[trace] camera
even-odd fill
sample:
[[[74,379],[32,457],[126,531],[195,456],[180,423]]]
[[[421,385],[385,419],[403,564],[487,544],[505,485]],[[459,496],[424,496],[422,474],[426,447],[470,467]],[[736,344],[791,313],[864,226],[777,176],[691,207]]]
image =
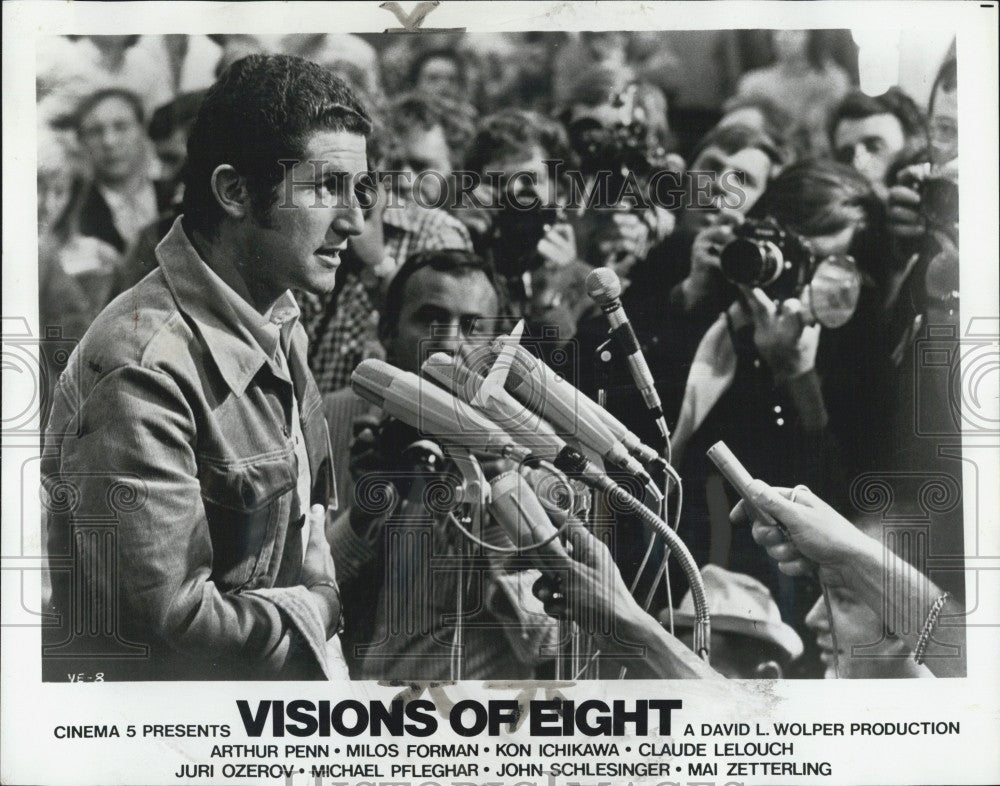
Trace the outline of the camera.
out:
[[[749,219],[734,230],[734,237],[720,252],[720,268],[731,283],[764,289],[770,297],[781,300],[798,297],[813,321],[827,328],[840,328],[852,318],[859,302],[862,279],[854,258],[847,254],[835,254],[818,260],[798,236],[785,230],[773,219],[755,220]]]
[[[546,232],[546,227],[550,227],[565,220],[562,207],[545,205],[540,196],[530,188],[513,197],[505,193],[501,199],[501,208],[494,217],[493,228],[493,259],[498,273],[507,278],[517,278],[540,267],[543,261],[536,251],[537,245]]]
[[[619,122],[609,127],[592,118],[584,117],[571,123],[568,130],[572,146],[579,157],[582,172],[591,174],[601,171],[619,172],[624,169],[633,172],[638,176],[646,176],[657,170],[667,154],[660,149],[650,150],[647,143],[648,133],[645,124],[635,121],[625,123]]]
[[[765,288],[773,285],[787,273],[795,274],[788,276],[793,282],[798,283],[798,271],[810,262],[810,254],[797,237],[787,232],[771,219],[757,220],[749,219],[734,229],[734,237],[722,250],[720,257],[721,270],[728,280],[736,284]]]
[[[958,219],[958,184],[946,175],[941,173],[933,172],[918,185],[921,198],[920,211],[930,227],[936,229],[951,232]]]
[[[591,175],[601,172],[611,172],[613,177],[618,177],[630,172],[640,179],[647,178],[655,172],[670,168],[670,159],[666,149],[656,141],[645,118],[645,109],[639,104],[638,85],[632,84],[614,98],[612,105],[616,118],[613,122],[608,123],[593,116],[584,116],[567,122],[567,131],[571,145],[579,158],[581,171],[585,174]]]
[[[942,170],[925,160],[921,161],[922,155],[915,162],[903,167],[896,174],[895,182],[916,191],[920,197],[919,213],[925,221],[928,229],[941,231],[954,239],[958,222],[959,194],[956,172]]]

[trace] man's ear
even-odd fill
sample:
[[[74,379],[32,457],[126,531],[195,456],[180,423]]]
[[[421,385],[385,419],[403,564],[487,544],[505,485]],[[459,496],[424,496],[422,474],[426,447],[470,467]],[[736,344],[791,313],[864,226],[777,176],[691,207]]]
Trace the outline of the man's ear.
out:
[[[248,215],[250,210],[250,202],[245,181],[231,165],[224,164],[216,167],[211,176],[211,187],[213,195],[216,201],[226,214],[235,219],[240,219]]]
[[[779,663],[773,660],[767,660],[757,665],[754,671],[753,677],[757,679],[781,679],[783,676],[783,670]]]

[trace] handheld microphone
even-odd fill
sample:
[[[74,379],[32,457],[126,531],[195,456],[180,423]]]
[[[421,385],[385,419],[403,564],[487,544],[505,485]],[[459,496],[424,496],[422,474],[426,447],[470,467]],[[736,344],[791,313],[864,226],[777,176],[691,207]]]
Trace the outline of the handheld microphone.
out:
[[[529,450],[515,442],[510,435],[483,415],[436,385],[378,359],[369,359],[361,362],[352,374],[351,383],[352,389],[363,398],[384,409],[386,413],[443,442],[465,449],[523,461],[531,455]]]
[[[656,390],[652,375],[640,348],[634,332],[621,304],[621,283],[614,271],[608,268],[596,268],[587,276],[586,287],[588,294],[602,309],[607,316],[611,325],[610,333],[624,352],[630,373],[647,407],[653,415],[658,429],[665,440],[670,438],[663,413],[660,399]]]
[[[600,445],[586,441],[594,436],[580,429],[580,423],[596,423],[595,428],[608,433],[628,451],[646,465],[661,460],[656,451],[642,443],[640,439],[602,407],[580,391],[522,346],[514,346],[514,361],[507,378],[506,388],[516,400],[550,422],[562,433],[573,437],[600,453]]]
[[[431,354],[421,367],[421,373],[441,386],[462,401],[479,410],[496,425],[510,433],[520,445],[531,449],[534,457],[551,461],[566,444],[551,426],[537,415],[519,404],[503,389],[494,390],[486,400],[478,405],[472,403],[484,378],[449,354],[441,352]]]
[[[478,405],[479,409],[497,425],[510,431],[520,445],[532,448],[532,456],[556,463],[568,445],[549,423],[523,406],[503,389],[497,389]],[[445,353],[434,353],[423,363],[422,372],[470,405],[484,379],[466,365]],[[654,499],[661,500],[663,495],[639,463],[625,452],[619,443],[613,455],[619,465],[641,480]],[[565,408],[557,408],[557,412],[565,415]],[[591,443],[587,445],[598,451]]]
[[[537,557],[546,552],[558,556],[567,556],[557,538],[558,532],[541,502],[527,480],[514,470],[499,474],[491,483],[491,499],[488,510],[513,544],[520,549],[532,549]]]

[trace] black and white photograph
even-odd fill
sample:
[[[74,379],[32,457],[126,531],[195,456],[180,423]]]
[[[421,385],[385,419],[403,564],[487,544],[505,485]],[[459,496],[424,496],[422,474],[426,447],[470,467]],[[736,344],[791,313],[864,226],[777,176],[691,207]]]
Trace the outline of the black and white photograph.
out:
[[[4,66],[3,427],[3,783],[539,784],[642,783],[992,783],[999,776],[998,725],[1000,330],[997,305],[997,3],[472,3],[5,3]]]

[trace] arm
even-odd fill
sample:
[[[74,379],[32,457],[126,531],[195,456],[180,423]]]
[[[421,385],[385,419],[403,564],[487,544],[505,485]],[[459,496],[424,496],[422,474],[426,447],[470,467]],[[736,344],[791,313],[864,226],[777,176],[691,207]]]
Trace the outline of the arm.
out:
[[[572,556],[554,540],[545,559],[551,573],[564,575],[566,599],[564,608],[544,584],[535,589],[549,611],[563,611],[591,636],[604,653],[633,656],[623,661],[637,676],[660,678],[721,678],[714,669],[663,628],[659,622],[642,610],[628,590],[608,548],[581,525],[572,525],[568,541]],[[644,648],[644,659],[640,661],[634,657],[636,644]]]
[[[122,367],[103,376],[81,407],[79,433],[62,441],[59,469],[62,478],[78,487],[80,504],[75,516],[107,515],[108,504],[117,521],[117,582],[121,620],[128,630],[144,640],[196,658],[244,663],[251,674],[272,677],[291,671],[298,675],[325,670],[325,660],[319,651],[334,613],[332,600],[303,586],[222,592],[214,581],[213,543],[201,491],[194,449],[197,440],[193,414],[175,380],[165,373],[138,367]],[[75,569],[82,571],[84,581],[101,588],[101,576],[110,576],[105,554],[83,540]],[[134,485],[135,500],[123,497],[116,506],[110,491],[121,483]],[[104,596],[98,602],[111,603],[113,599]]]
[[[820,581],[830,586],[846,586],[887,623],[909,648],[915,650],[932,605],[944,594],[933,582],[908,563],[888,551],[877,541],[862,533],[827,504],[806,489],[800,489],[792,502],[789,489],[774,489],[758,480],[751,485],[752,501],[786,527],[791,543],[778,528],[754,520],[753,536],[779,564],[779,570],[789,575],[804,575],[816,564]],[[926,665],[937,676],[964,676],[964,659],[958,656],[964,645],[963,625],[947,625],[942,622],[935,628],[925,651]],[[941,620],[965,616],[962,605],[949,597],[941,612]],[[750,519],[742,500],[732,512],[733,522],[744,523]]]
[[[714,224],[702,230],[695,236],[690,249],[690,265],[686,276],[672,291],[671,298],[679,309],[688,312],[697,310],[712,311],[716,306],[723,283],[720,266],[720,256],[724,248],[734,238],[733,229],[743,221],[743,217],[736,211],[723,208],[719,213]]]
[[[784,420],[791,431],[787,443],[789,466],[801,467],[803,481],[825,494],[847,486],[847,473],[844,454],[836,430],[831,428],[827,405],[816,362],[821,333],[821,325],[808,323],[803,302],[791,297],[778,304],[771,300],[760,288],[741,287],[753,324],[753,341],[758,354],[770,372],[772,383],[783,410],[775,417]]]

